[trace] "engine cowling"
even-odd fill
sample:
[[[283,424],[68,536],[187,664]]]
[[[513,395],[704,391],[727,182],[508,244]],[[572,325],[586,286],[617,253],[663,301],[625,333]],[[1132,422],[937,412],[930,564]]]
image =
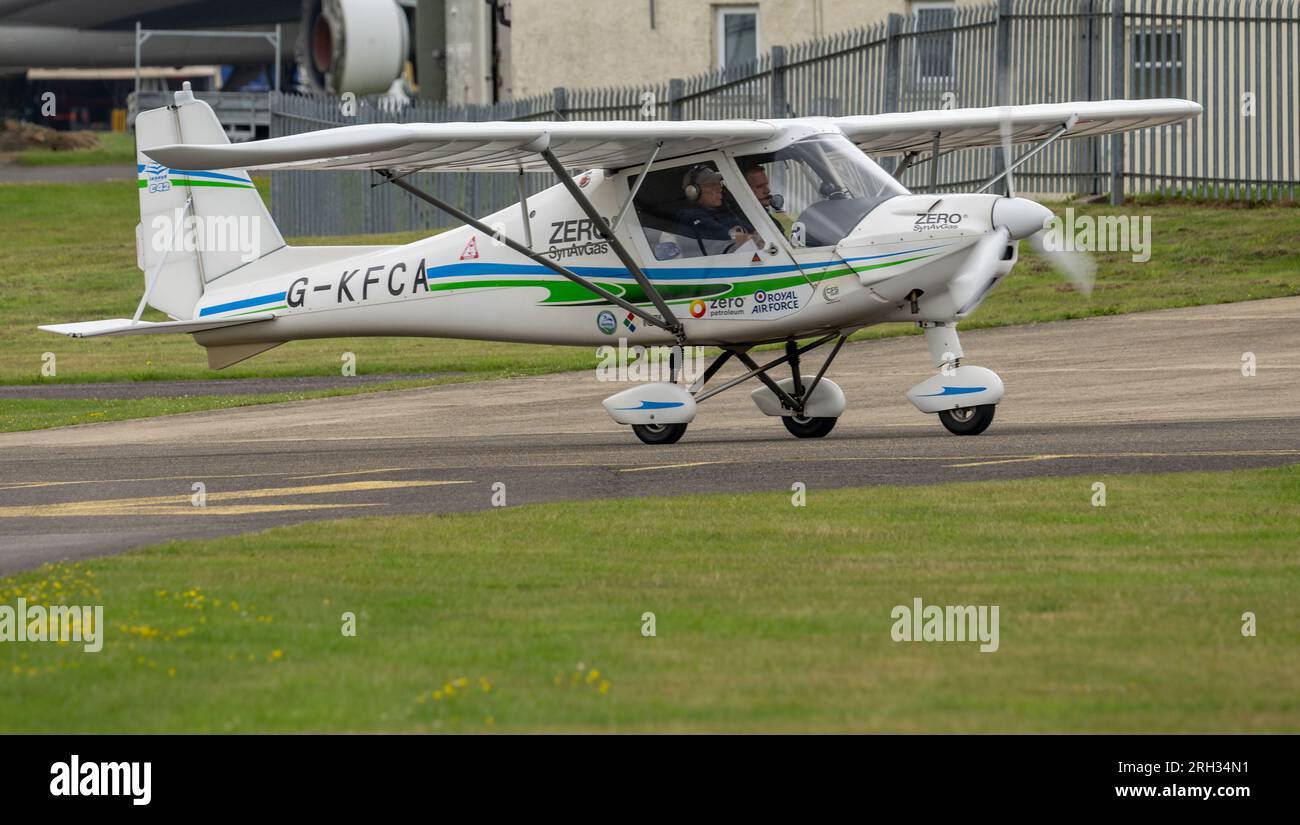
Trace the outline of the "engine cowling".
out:
[[[348,92],[363,95],[386,92],[402,73],[409,51],[410,34],[405,12],[395,0],[304,0],[301,33],[296,51],[301,74],[316,91],[338,96]]]

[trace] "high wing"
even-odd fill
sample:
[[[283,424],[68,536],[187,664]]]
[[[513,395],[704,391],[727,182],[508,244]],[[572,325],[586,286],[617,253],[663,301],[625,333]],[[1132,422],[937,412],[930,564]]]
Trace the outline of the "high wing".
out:
[[[146,155],[169,168],[191,170],[266,169],[507,171],[548,169],[539,151],[548,147],[566,168],[619,168],[644,163],[660,143],[659,160],[769,139],[803,119],[780,120],[424,123],[355,125],[238,144],[171,144],[145,150]],[[829,120],[869,154],[891,154],[930,148],[938,132],[943,150],[1000,145],[1002,123],[1009,122],[1012,143],[1022,143],[1046,138],[1074,117],[1074,125],[1063,137],[1098,135],[1179,122],[1201,113],[1201,105],[1184,99],[1080,102],[895,113],[834,118]],[[828,119],[812,118],[807,122],[826,123]]]
[[[1047,138],[1073,117],[1078,118],[1062,138],[1108,134],[1175,123],[1200,115],[1202,108],[1197,102],[1179,99],[1090,101],[981,108],[919,111],[833,118],[833,122],[856,144],[867,153],[885,155],[928,150],[938,133],[942,151],[958,148],[990,147],[1002,144],[1002,123],[1008,123],[1011,143],[1031,142]]]
[[[643,163],[661,141],[660,157],[664,159],[773,137],[781,131],[777,124],[752,120],[721,121],[507,122],[379,124],[348,126],[245,143],[216,145],[171,144],[144,151],[149,157],[173,169],[200,170],[229,169],[325,169],[348,170],[387,169],[401,172],[418,170],[489,171],[546,170],[548,166],[538,152],[547,146],[567,168],[618,168]]]

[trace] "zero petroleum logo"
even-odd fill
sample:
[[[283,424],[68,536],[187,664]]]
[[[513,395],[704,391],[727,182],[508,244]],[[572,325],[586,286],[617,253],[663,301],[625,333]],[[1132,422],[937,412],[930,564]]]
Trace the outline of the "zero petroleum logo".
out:
[[[746,299],[742,297],[725,297],[713,299],[697,299],[692,301],[689,307],[690,314],[697,319],[706,318],[713,319],[743,316]]]
[[[603,333],[609,335],[614,333],[617,328],[617,322],[613,313],[607,310],[599,313],[597,317],[597,325],[599,330]]]

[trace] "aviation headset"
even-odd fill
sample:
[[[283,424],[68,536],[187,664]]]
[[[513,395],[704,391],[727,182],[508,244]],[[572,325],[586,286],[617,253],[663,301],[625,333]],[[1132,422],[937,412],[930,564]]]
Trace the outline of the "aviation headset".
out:
[[[683,184],[683,190],[685,198],[691,202],[697,201],[701,194],[701,190],[697,180],[698,175],[704,171],[714,171],[706,164],[698,164],[691,167],[686,174]]]

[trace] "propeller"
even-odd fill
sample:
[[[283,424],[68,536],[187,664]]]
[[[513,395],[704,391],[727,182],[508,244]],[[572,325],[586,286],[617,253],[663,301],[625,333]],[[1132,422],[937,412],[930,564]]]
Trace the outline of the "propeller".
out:
[[[1013,179],[1011,168],[1012,164],[1012,128],[1010,120],[1011,112],[1010,107],[1003,107],[999,128],[1001,141],[1002,161],[1002,167],[1005,172],[1005,181],[1007,197],[1015,198]]]
[[[1046,221],[1051,219],[1051,212],[1037,203],[1015,196],[1011,167],[1013,162],[1011,110],[1004,106],[999,127],[1003,165],[1008,200],[999,202],[994,208],[993,222],[995,227],[1008,227],[1012,238],[1026,238],[1033,249],[1047,260],[1048,264],[1086,297],[1091,296],[1096,274],[1096,265],[1090,256],[1077,252],[1048,248],[1045,237],[1047,230]],[[1003,209],[1007,218],[1019,225],[1008,226],[999,220],[998,207],[1004,204],[1031,204],[1042,212],[1038,213],[1024,206]],[[1032,229],[1036,215],[1046,213],[1038,224],[1037,229]],[[1016,230],[1028,230],[1021,235]]]
[[[991,284],[995,270],[1012,236],[1007,226],[995,224],[995,230],[978,241],[967,257],[962,274],[949,284],[949,292],[955,305],[959,308],[957,313],[959,317],[968,313],[976,302],[981,299]],[[1005,201],[999,201],[997,205],[1001,205]]]
[[[1086,297],[1091,296],[1096,274],[1096,265],[1092,258],[1086,254],[1058,249],[1049,249],[1046,245],[1044,237],[1047,230],[1041,230],[1028,238],[1032,248],[1046,259],[1050,265]]]

